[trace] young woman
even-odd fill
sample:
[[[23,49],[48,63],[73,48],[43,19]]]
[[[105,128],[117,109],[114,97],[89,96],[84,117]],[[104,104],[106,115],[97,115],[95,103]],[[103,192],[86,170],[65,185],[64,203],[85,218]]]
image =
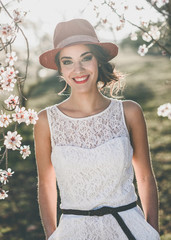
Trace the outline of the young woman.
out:
[[[158,206],[156,182],[154,177],[149,154],[146,126],[141,107],[133,101],[123,101],[105,97],[99,90],[99,83],[104,86],[111,86],[119,79],[109,61],[117,55],[118,49],[114,43],[100,43],[91,24],[84,19],[75,19],[70,21],[58,23],[54,33],[54,49],[47,51],[40,56],[40,63],[47,68],[56,69],[71,88],[70,98],[60,103],[46,108],[39,113],[39,118],[34,130],[35,148],[38,172],[38,195],[41,217],[47,240],[127,240],[156,240],[160,239],[158,232]],[[62,214],[57,228],[57,200],[56,179],[60,192],[61,202],[60,206]],[[136,205],[137,197],[133,183],[134,171],[136,176],[137,185],[143,211]]]

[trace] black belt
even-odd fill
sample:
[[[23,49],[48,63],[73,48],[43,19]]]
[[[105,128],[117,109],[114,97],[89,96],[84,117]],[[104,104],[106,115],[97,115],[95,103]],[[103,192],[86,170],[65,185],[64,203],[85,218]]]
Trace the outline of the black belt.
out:
[[[81,210],[65,209],[61,209],[61,212],[64,214],[78,215],[91,216],[101,216],[109,214],[113,214],[111,215],[115,218],[122,229],[124,233],[125,233],[129,240],[136,240],[135,238],[125,223],[121,217],[118,213],[119,212],[125,211],[133,208],[136,207],[136,202],[135,202],[119,207],[114,208],[110,207],[103,207],[98,209],[92,210]]]

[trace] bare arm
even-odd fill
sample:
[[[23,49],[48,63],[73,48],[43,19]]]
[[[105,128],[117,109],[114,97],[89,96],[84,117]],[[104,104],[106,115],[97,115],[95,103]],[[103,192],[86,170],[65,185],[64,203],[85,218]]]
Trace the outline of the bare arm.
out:
[[[150,157],[149,150],[147,135],[146,125],[142,111],[139,105],[134,102],[130,101],[124,101],[124,110],[127,124],[130,135],[133,148],[133,165],[135,172],[137,182],[138,190],[142,206],[147,222],[153,226],[159,232],[158,223],[158,197],[156,181],[154,175],[152,168]]]
[[[45,233],[47,239],[53,232],[56,228],[56,223],[57,215],[56,217],[57,205],[57,200],[56,179],[55,172],[53,166],[51,162],[51,149],[50,132],[48,124],[47,115],[45,110],[39,113],[39,119],[36,124],[34,128],[34,133],[35,151],[37,167],[38,175],[38,197],[40,213]]]

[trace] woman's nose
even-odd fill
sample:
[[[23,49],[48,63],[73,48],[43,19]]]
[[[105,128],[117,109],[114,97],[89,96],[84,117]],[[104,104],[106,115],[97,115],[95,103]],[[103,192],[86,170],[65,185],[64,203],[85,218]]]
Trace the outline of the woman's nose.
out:
[[[75,63],[74,66],[74,71],[77,73],[81,72],[84,68],[81,62],[79,61]]]

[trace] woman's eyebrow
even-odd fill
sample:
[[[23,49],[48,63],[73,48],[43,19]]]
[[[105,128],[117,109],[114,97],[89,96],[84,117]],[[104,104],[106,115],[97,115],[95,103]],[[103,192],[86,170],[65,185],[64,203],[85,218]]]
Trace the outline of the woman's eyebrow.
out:
[[[81,57],[87,54],[91,53],[93,52],[85,52],[82,54],[81,54],[80,58]]]
[[[61,57],[61,60],[65,58],[66,59],[71,59],[73,58],[68,56],[65,56]],[[93,52],[85,52],[81,54],[80,57],[82,57],[87,54],[91,53]]]
[[[65,58],[66,59],[73,59],[70,57],[64,56],[60,58],[62,59],[61,60]]]

